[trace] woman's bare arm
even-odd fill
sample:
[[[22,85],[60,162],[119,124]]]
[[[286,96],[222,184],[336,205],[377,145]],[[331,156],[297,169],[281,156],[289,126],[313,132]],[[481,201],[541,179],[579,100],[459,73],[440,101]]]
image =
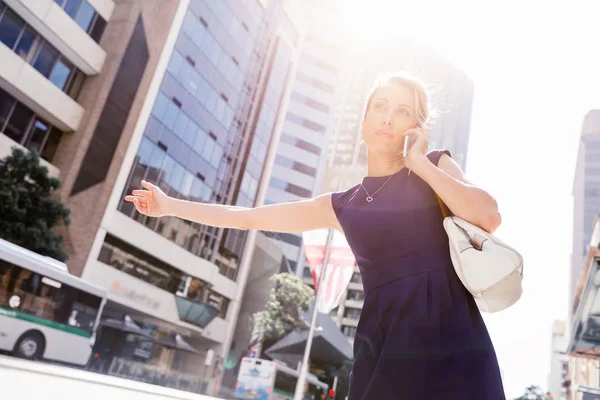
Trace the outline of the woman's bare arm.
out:
[[[417,173],[420,177],[428,183],[454,214],[480,227],[488,232],[493,233],[501,223],[501,218],[496,201],[489,193],[479,187],[472,184],[466,179],[462,170],[447,154],[442,154],[437,167],[424,156]]]
[[[342,231],[332,206],[332,197],[331,193],[324,194],[311,199],[280,204],[268,205],[252,208],[214,204],[208,204],[175,199],[166,195],[158,186],[143,180],[141,183],[145,190],[133,190],[131,195],[125,196],[125,200],[134,204],[139,213],[152,217],[159,217],[169,215],[211,226],[244,230],[260,230],[278,232],[294,233],[323,228],[333,228]]]
[[[206,225],[225,228],[231,228],[243,230],[260,230],[278,232],[294,233],[323,228],[333,228],[341,230],[331,203],[331,192],[314,198],[300,201],[269,205],[252,208],[200,203],[171,199],[170,203],[167,208],[167,214]]]

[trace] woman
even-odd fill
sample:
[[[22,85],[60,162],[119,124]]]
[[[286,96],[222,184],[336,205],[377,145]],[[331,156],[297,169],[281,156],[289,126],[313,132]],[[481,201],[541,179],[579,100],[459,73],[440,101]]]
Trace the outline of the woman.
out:
[[[146,190],[135,190],[125,199],[132,202],[140,213],[155,217],[170,215],[217,227],[285,232],[298,232],[322,228],[334,228],[344,233],[355,256],[363,278],[365,299],[354,343],[354,365],[350,377],[349,400],[416,399],[505,400],[495,352],[478,308],[455,274],[451,261],[442,216],[435,195],[439,196],[452,213],[490,232],[500,225],[500,217],[495,200],[484,190],[468,182],[448,151],[432,151],[427,154],[428,138],[423,130],[430,121],[430,100],[425,85],[417,78],[407,74],[395,74],[383,78],[375,87],[369,97],[362,125],[362,135],[368,150],[368,174],[361,183],[344,192],[325,194],[309,200],[253,208],[193,203],[168,197],[158,187],[147,182],[141,182]],[[403,151],[405,136],[412,144],[404,158]]]

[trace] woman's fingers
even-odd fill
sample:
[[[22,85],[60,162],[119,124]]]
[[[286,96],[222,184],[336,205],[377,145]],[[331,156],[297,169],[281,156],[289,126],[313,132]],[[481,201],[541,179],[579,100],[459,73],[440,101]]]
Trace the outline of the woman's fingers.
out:
[[[135,206],[137,211],[141,213],[146,215],[150,215],[150,207],[148,202],[144,199],[139,198],[135,198],[133,202]]]
[[[142,186],[148,190],[151,191],[153,190],[154,185],[149,182],[142,180],[141,183]]]
[[[131,195],[127,195],[126,197],[125,195],[125,200],[131,202],[133,202],[137,200],[146,200],[146,197],[142,196]]]
[[[151,191],[145,190],[133,190],[132,193],[135,196],[139,196],[146,197],[151,195],[152,193]]]

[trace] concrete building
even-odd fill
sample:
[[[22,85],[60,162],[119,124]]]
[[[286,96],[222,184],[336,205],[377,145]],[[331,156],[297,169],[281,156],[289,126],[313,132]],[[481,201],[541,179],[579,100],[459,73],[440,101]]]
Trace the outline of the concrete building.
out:
[[[597,389],[600,394],[600,364],[597,352],[593,350],[596,338],[600,336],[598,317],[599,313],[596,306],[597,279],[596,274],[599,259],[598,246],[599,237],[598,226],[598,214],[600,214],[600,110],[592,110],[585,116],[582,126],[579,149],[576,166],[573,189],[574,210],[573,217],[573,244],[571,264],[570,301],[571,318],[570,325],[571,335],[569,349],[569,369],[568,373],[569,399],[577,399],[582,395],[579,390]]]
[[[568,324],[564,321],[556,320],[553,324],[551,345],[550,364],[550,371],[548,376],[547,391],[550,392],[555,400],[567,400],[567,392],[563,385],[568,375],[568,366],[569,360],[566,352],[568,344]]]
[[[98,338],[96,370],[111,373],[112,369],[133,366],[146,372],[173,371],[194,388],[205,375],[218,387],[219,369],[230,345],[250,263],[271,255],[255,247],[256,233],[211,228],[173,218],[147,219],[122,200],[124,194],[138,187],[142,178],[157,184],[170,195],[183,199],[246,206],[263,203],[274,153],[273,143],[278,143],[298,55],[299,35],[296,24],[277,1],[241,0],[1,0],[0,11],[0,157],[8,154],[12,145],[38,150],[52,174],[62,179],[60,198],[72,211],[72,225],[63,230],[70,271],[109,290],[106,316],[128,315],[157,339],[187,340],[200,354],[178,351],[174,346],[159,346],[140,337],[115,333]]]
[[[333,1],[308,1],[301,4],[302,8],[297,12],[305,22],[306,33],[303,38],[298,68],[294,80],[289,106],[285,116],[285,120],[265,203],[269,204],[295,201],[313,197],[319,194],[327,155],[327,148],[332,133],[335,114],[339,102],[341,77],[345,57],[340,47],[341,35],[329,21],[331,15],[336,15],[339,4]],[[302,273],[305,258],[300,234],[278,234],[278,239],[274,239],[283,250],[290,270]]]
[[[592,233],[589,241],[585,259],[583,263],[581,275],[576,287],[576,291],[573,303],[573,312],[571,316],[572,322],[570,328],[569,342],[567,352],[569,356],[568,365],[568,373],[563,383],[567,393],[567,400],[591,400],[600,396],[600,355],[598,348],[600,341],[600,214],[594,218]]]
[[[600,110],[592,110],[585,116],[582,127],[573,187],[573,201],[574,205],[573,222],[573,238],[570,291],[570,306],[572,307],[581,273],[584,266],[584,260],[586,256],[592,231],[592,226],[596,214],[600,213]]]
[[[38,150],[52,175],[65,177],[70,166],[61,156],[65,142],[79,142],[83,140],[86,126],[94,123],[92,113],[98,106],[88,94],[93,90],[94,81],[102,80],[101,72],[112,60],[100,43],[110,41],[111,33],[104,30],[113,13],[116,4],[111,0],[95,0],[63,1],[43,0],[35,1],[1,0],[0,5],[0,124],[0,157],[9,154],[11,147],[16,146]]]

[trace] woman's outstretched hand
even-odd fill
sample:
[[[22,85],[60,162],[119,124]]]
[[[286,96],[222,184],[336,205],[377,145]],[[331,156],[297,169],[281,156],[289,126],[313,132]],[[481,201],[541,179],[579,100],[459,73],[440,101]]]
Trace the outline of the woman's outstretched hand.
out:
[[[133,190],[131,195],[125,196],[125,200],[133,203],[135,206],[138,212],[144,215],[152,217],[159,217],[168,215],[168,207],[172,200],[172,198],[168,196],[157,186],[142,179],[141,185],[147,190]]]

